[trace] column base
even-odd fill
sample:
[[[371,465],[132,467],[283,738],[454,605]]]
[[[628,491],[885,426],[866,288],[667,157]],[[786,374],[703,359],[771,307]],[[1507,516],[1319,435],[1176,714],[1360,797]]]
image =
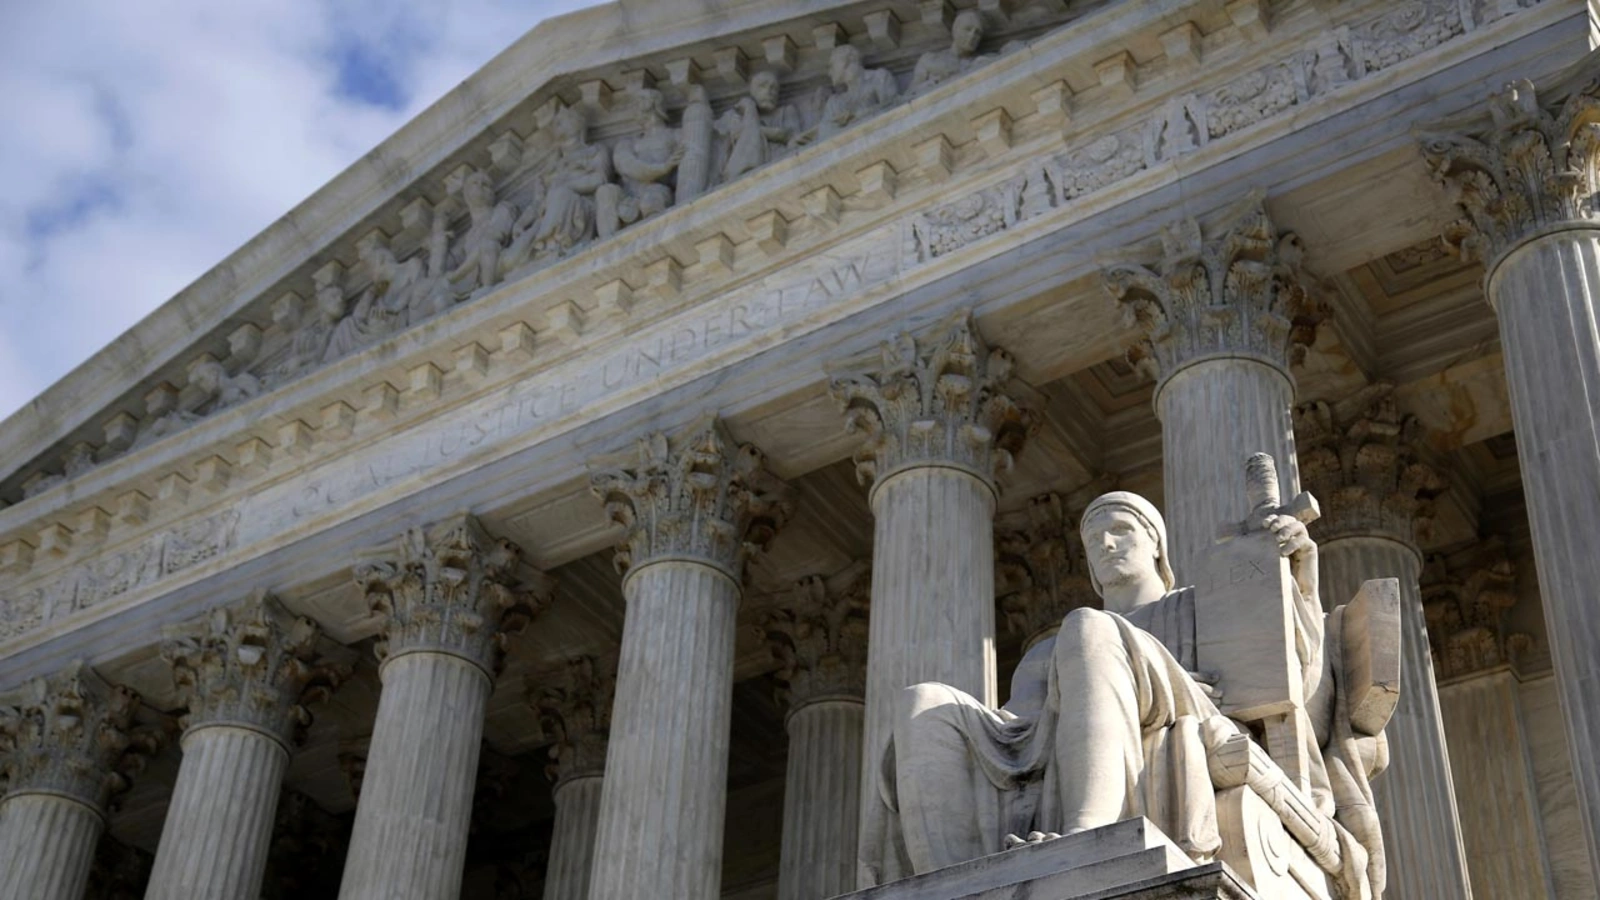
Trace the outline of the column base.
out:
[[[1254,900],[1258,895],[1221,862],[1196,864],[1147,819],[1137,818],[1070,836],[1021,847],[842,896],[836,900],[1010,900],[1026,897],[1071,900],[1078,898],[1129,898],[1133,900]]]

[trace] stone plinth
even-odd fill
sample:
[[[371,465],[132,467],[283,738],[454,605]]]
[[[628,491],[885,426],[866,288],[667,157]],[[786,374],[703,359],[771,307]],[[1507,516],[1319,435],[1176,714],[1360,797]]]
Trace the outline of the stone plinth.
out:
[[[838,900],[1073,900],[1077,898],[1138,898],[1172,900],[1179,898],[1226,898],[1240,900],[1256,896],[1218,862],[1201,865],[1193,862],[1149,821],[1139,817],[1067,837],[1029,845],[845,895]]]

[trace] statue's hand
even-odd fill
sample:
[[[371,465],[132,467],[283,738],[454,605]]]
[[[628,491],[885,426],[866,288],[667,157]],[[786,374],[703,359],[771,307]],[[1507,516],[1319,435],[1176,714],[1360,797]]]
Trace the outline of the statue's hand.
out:
[[[1009,834],[1005,836],[1003,849],[1008,850],[1027,845],[1041,843],[1045,841],[1059,838],[1063,835],[1058,833],[1033,831],[1025,839],[1014,834]]]
[[[1191,672],[1188,673],[1203,695],[1207,697],[1214,704],[1220,707],[1223,699],[1223,693],[1217,685],[1221,675],[1213,672]]]
[[[1291,516],[1281,515],[1267,516],[1263,523],[1264,529],[1273,533],[1277,541],[1282,556],[1293,559],[1315,550],[1315,544],[1310,537],[1305,523]]]

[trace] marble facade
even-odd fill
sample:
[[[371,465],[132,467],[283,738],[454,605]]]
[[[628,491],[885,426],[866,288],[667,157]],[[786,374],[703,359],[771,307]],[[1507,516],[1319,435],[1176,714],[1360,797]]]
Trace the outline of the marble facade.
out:
[[[1092,0],[620,0],[544,23],[369,155],[0,427],[0,898],[164,897],[669,898],[823,898],[879,881],[861,853],[884,835],[871,799],[898,689],[934,679],[997,706],[1023,654],[1096,599],[1076,524],[1088,499],[1115,487],[1149,496],[1167,516],[1177,579],[1192,581],[1220,525],[1244,519],[1242,458],[1271,452],[1283,496],[1316,495],[1323,595],[1346,601],[1367,578],[1399,578],[1403,700],[1388,729],[1389,770],[1373,784],[1388,840],[1388,898],[1592,898],[1600,879],[1600,621],[1584,587],[1600,577],[1583,537],[1600,522],[1593,315],[1600,216],[1600,61],[1588,48],[1597,20],[1580,0],[1183,0],[1162,4]],[[1193,870],[1166,837],[1125,824],[1163,871],[1265,893],[1282,872]],[[1027,857],[1076,859],[1082,842]]]

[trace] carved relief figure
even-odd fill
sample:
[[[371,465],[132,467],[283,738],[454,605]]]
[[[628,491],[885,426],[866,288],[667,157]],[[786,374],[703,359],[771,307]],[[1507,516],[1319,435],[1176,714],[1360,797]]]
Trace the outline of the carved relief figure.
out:
[[[146,397],[146,417],[130,449],[137,449],[183,429],[196,420],[197,416],[178,407],[176,392],[169,388],[153,391]]]
[[[365,344],[379,340],[450,306],[454,300],[443,287],[427,277],[422,259],[414,256],[401,263],[390,248],[379,240],[366,240],[358,248],[358,254],[372,281],[365,295],[358,302],[352,317],[366,325],[360,329]]]
[[[581,113],[572,108],[564,108],[555,115],[551,126],[555,136],[557,158],[549,175],[542,213],[532,242],[536,252],[562,255],[596,235],[595,193],[612,179],[612,155],[605,146],[588,144],[585,135],[586,123]]]
[[[210,411],[216,411],[245,401],[258,395],[262,390],[260,382],[255,376],[245,372],[230,376],[223,365],[218,361],[207,359],[195,365],[190,375],[190,384],[200,390],[210,404]]]
[[[1088,505],[1080,527],[1094,589],[1104,601],[1104,611],[1082,607],[1067,614],[1057,635],[1034,645],[1016,671],[1010,703],[998,711],[947,685],[923,684],[905,689],[897,700],[895,727],[879,787],[894,847],[862,846],[862,864],[876,882],[977,858],[1019,843],[1078,833],[1143,814],[1179,846],[1196,859],[1212,859],[1223,847],[1208,756],[1248,738],[1245,727],[1223,713],[1217,675],[1199,672],[1196,588],[1174,588],[1163,518],[1153,505],[1138,495],[1120,491],[1103,494]],[[1293,584],[1294,647],[1284,648],[1297,661],[1309,716],[1314,720],[1308,779],[1313,816],[1335,816],[1355,840],[1340,839],[1342,868],[1333,875],[1345,897],[1381,897],[1385,875],[1383,851],[1368,781],[1387,764],[1380,722],[1376,734],[1360,733],[1338,679],[1324,676],[1326,665],[1342,665],[1344,606],[1324,618],[1318,594],[1317,549],[1299,518],[1269,512],[1257,522],[1262,540],[1288,561]]]
[[[704,87],[692,84],[688,91],[688,102],[680,117],[679,137],[683,148],[683,157],[676,174],[676,203],[684,205],[704,193],[710,187],[713,170],[713,141],[715,134],[715,118]]]
[[[30,481],[24,484],[22,492],[25,499],[33,497],[92,469],[96,463],[93,448],[86,443],[76,443],[66,451],[63,466],[63,473],[50,475]]]
[[[820,120],[816,127],[816,138],[824,139],[893,104],[899,98],[899,89],[892,73],[884,69],[869,69],[864,66],[860,50],[853,45],[843,44],[833,48],[829,69],[833,92],[825,100]]]
[[[518,213],[511,203],[496,200],[494,187],[488,175],[481,171],[473,171],[460,184],[460,193],[469,211],[471,225],[456,247],[458,259],[445,278],[458,297],[466,297],[476,289],[493,285],[500,280],[502,248],[511,237]]]
[[[777,158],[787,150],[804,142],[801,115],[794,105],[779,105],[780,82],[776,73],[763,69],[751,76],[747,95],[716,122],[717,131],[728,143],[728,153],[721,167],[723,181],[730,181]]]
[[[607,237],[620,228],[659,213],[672,206],[674,190],[665,182],[677,169],[685,157],[687,148],[678,131],[669,125],[661,93],[652,89],[641,89],[636,92],[636,104],[642,120],[642,132],[639,136],[620,140],[612,150],[612,163],[621,180],[621,185],[603,185],[596,192],[599,237]]]
[[[956,16],[951,27],[952,40],[949,48],[926,52],[919,59],[914,70],[909,91],[911,95],[920,94],[987,61],[991,57],[975,55],[984,35],[984,27],[981,15],[977,10],[965,10]]]

